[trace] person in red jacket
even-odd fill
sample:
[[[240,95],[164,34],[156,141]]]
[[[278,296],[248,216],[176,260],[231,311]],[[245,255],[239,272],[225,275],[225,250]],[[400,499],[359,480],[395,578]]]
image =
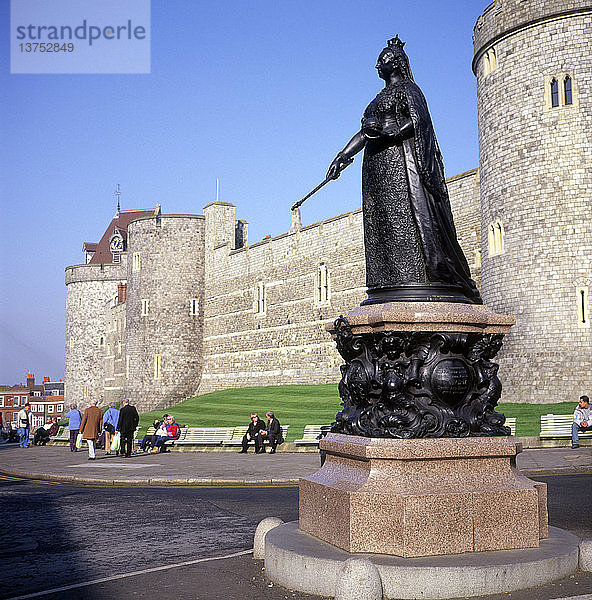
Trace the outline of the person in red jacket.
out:
[[[179,439],[181,433],[178,424],[175,423],[174,415],[169,415],[167,419],[166,428],[167,436],[159,436],[156,441],[152,452],[156,453],[161,451],[162,448],[167,441]]]

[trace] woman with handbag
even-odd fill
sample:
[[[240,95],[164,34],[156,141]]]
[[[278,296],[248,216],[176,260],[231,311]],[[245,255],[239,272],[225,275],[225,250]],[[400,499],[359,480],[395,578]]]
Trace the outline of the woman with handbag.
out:
[[[115,432],[119,418],[120,411],[116,409],[116,402],[110,402],[109,407],[103,416],[103,427],[105,434],[105,454],[107,455],[111,454],[111,445]],[[120,452],[116,451],[116,455]]]

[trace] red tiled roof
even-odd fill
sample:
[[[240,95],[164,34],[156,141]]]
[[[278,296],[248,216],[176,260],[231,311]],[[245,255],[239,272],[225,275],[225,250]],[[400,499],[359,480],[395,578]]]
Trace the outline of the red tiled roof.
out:
[[[116,228],[121,232],[125,244],[127,237],[127,228],[130,221],[139,217],[154,215],[157,209],[143,209],[141,210],[131,210],[121,211],[114,217],[101,239],[96,245],[95,253],[91,259],[89,264],[103,264],[112,262],[112,254],[109,247],[109,241]],[[85,242],[85,246],[89,244]]]

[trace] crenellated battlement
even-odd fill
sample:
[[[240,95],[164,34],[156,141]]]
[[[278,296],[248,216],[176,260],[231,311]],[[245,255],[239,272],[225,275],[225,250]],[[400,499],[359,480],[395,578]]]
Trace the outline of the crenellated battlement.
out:
[[[561,19],[574,14],[592,12],[592,0],[497,0],[489,5],[478,19],[473,32],[474,51],[473,72],[476,72],[476,65],[483,53],[500,39],[509,34],[547,20]]]

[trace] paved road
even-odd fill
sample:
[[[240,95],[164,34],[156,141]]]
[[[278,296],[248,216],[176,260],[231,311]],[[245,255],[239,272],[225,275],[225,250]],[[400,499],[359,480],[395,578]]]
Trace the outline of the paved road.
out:
[[[43,596],[50,599],[116,600],[120,598],[231,599],[304,599],[313,597],[287,591],[266,581],[261,563],[246,555],[218,561],[208,561],[161,571],[149,571],[158,567],[243,551],[251,548],[254,529],[263,517],[274,515],[287,521],[297,519],[298,490],[294,487],[159,488],[78,486],[1,477],[0,482],[0,520],[5,526],[0,539],[0,557],[3,575],[0,581],[0,598],[8,598],[75,583],[143,570],[147,572],[134,576]],[[548,482],[551,524],[567,529],[582,537],[592,537],[592,523],[588,515],[592,476],[583,474],[536,478]],[[499,596],[509,600],[546,600],[577,595],[592,590],[592,574],[579,574],[562,582],[534,590]]]
[[[0,471],[14,475],[28,474],[40,478],[57,479],[68,482],[104,483],[148,485],[188,484],[205,485],[229,483],[264,482],[284,484],[297,482],[299,477],[304,477],[318,470],[320,462],[318,452],[265,454],[239,454],[236,450],[231,452],[168,452],[164,454],[152,454],[138,455],[128,459],[105,455],[99,450],[97,460],[88,462],[86,450],[74,454],[64,447],[31,447],[25,450],[14,444],[0,444]],[[592,472],[592,446],[575,450],[559,448],[526,450],[517,456],[517,466],[527,477],[560,473]]]

